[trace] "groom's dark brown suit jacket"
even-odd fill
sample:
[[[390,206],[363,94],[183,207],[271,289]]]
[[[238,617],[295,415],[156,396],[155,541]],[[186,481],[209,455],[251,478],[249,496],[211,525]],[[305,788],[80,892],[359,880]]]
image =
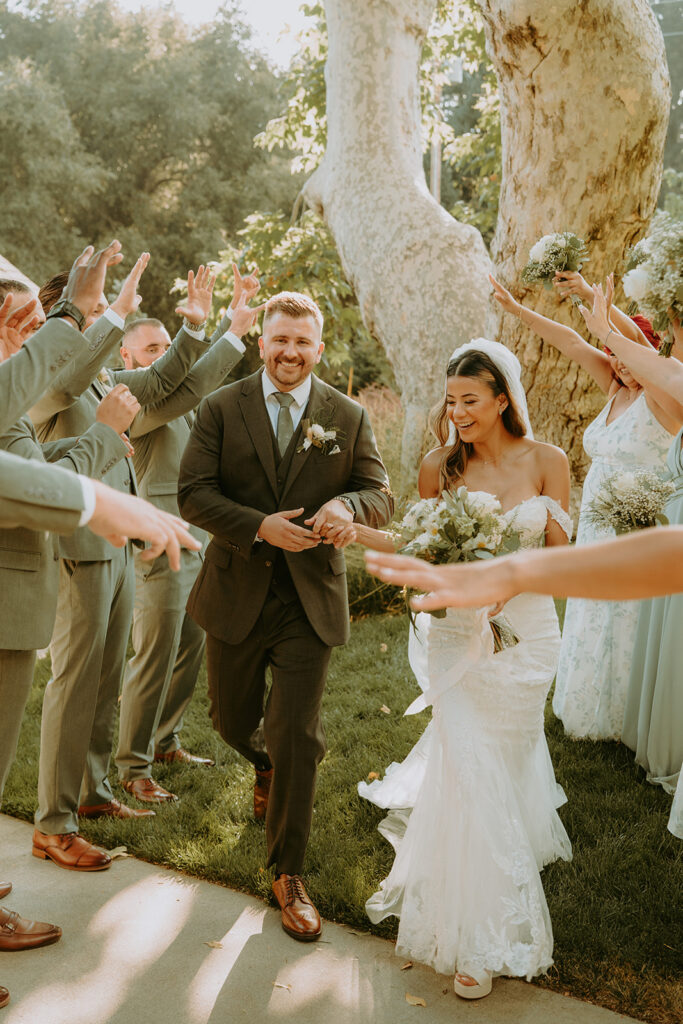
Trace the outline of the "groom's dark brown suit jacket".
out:
[[[261,523],[268,514],[303,507],[304,512],[295,522],[300,525],[330,499],[343,494],[352,500],[358,522],[378,528],[389,522],[394,511],[389,482],[364,408],[313,376],[310,398],[302,419],[338,430],[340,453],[325,454],[313,445],[303,452],[301,424],[281,461],[262,392],[261,371],[241,381],[219,389],[203,401],[181,462],[178,495],[179,509],[184,518],[214,535],[187,605],[191,617],[210,634],[230,644],[241,643],[255,625],[268,595],[279,550],[266,543],[254,542]],[[301,604],[315,632],[328,647],[345,643],[350,635],[344,552],[322,543],[313,549],[283,553]]]

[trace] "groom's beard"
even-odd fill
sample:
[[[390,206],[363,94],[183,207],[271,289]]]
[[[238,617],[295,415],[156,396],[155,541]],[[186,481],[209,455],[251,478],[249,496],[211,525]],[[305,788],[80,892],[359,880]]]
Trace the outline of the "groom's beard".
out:
[[[274,383],[289,388],[293,388],[302,383],[309,375],[312,368],[307,366],[303,361],[299,360],[290,361],[279,358],[274,358],[266,361],[266,367],[269,376]]]

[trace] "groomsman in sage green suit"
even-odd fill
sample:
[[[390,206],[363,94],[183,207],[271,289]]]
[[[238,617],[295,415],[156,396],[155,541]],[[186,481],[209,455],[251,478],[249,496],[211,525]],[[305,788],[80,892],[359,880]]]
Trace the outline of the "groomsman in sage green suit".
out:
[[[44,697],[34,853],[67,868],[81,867],[70,855],[79,814],[129,816],[132,810],[115,801],[107,778],[119,691],[133,609],[134,579],[131,545],[116,549],[88,531],[77,530],[72,536],[60,539],[60,584],[56,622],[51,647],[53,674]],[[107,371],[108,382],[125,383],[141,405],[158,401],[172,393],[207,346],[203,334],[193,327],[204,320],[201,289],[193,289],[182,312],[187,320],[168,352],[148,369]],[[121,330],[103,346],[88,372],[77,379],[58,380],[31,411],[41,441],[82,434],[93,421],[107,386],[92,378],[123,334]],[[124,316],[138,308],[137,285],[146,261],[142,257],[125,283],[113,311],[108,309],[100,321]],[[125,493],[136,493],[135,477],[130,458],[121,460],[107,472],[103,481]],[[109,867],[108,858],[98,863],[89,854],[87,871]]]
[[[180,573],[173,573],[164,554],[149,564],[136,558],[136,595],[132,635],[134,655],[127,667],[122,691],[119,743],[116,759],[122,786],[142,801],[156,801],[155,793],[161,788],[152,779],[153,759],[194,764],[214,764],[183,749],[179,737],[183,714],[193,694],[205,647],[205,632],[186,614],[186,603],[202,563],[203,552],[183,551]],[[245,350],[240,338],[250,327],[257,315],[245,305],[258,289],[258,278],[242,278],[236,271],[235,315],[230,309],[211,339],[211,347],[169,398],[144,407],[135,419],[130,435],[135,447],[134,462],[140,495],[167,512],[177,514],[177,486],[180,461],[190,435],[195,409],[203,397],[220,386]],[[155,361],[170,339],[156,321],[136,321],[125,331],[121,353],[127,368]],[[207,535],[197,527],[191,527],[192,534],[206,545]]]
[[[5,528],[23,527],[35,530],[47,530],[59,533],[68,533],[77,528],[85,510],[85,499],[81,481],[71,473],[48,465],[42,466],[28,464],[23,459],[0,452],[0,527]]]

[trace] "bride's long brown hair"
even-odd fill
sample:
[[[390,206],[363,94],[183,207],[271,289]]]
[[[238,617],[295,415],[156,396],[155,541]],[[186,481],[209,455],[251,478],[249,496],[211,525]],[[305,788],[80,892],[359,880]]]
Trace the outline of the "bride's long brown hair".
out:
[[[469,350],[451,360],[447,367],[446,378],[464,377],[477,379],[488,386],[494,397],[505,395],[508,404],[501,416],[503,425],[509,434],[515,437],[523,437],[526,433],[525,424],[513,400],[504,376],[494,361],[482,351]],[[455,440],[445,452],[440,467],[440,490],[448,490],[453,481],[462,477],[466,469],[467,463],[473,452],[473,445],[461,440],[456,429]],[[448,417],[446,395],[443,400],[431,410],[430,427],[439,444],[444,448],[448,445],[451,423]]]

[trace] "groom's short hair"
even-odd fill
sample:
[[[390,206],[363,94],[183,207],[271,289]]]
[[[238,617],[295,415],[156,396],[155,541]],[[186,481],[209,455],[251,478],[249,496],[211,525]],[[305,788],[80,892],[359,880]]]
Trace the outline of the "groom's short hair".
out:
[[[266,303],[264,318],[264,324],[279,312],[294,318],[312,317],[317,322],[322,336],[323,322],[324,322],[322,313],[315,301],[303,293],[283,291],[271,297]]]

